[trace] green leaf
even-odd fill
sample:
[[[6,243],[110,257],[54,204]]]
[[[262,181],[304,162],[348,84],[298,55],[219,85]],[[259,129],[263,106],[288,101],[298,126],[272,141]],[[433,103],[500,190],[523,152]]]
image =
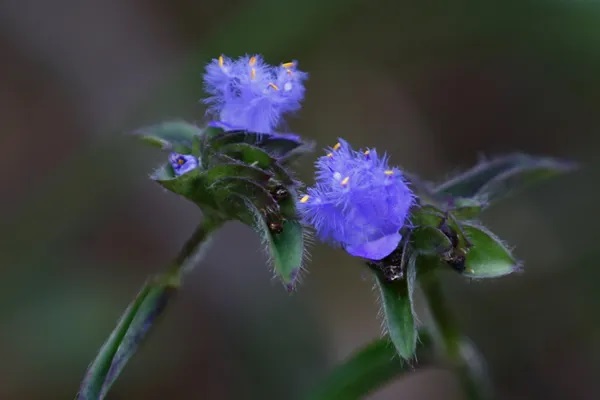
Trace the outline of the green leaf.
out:
[[[283,165],[286,166],[290,165],[299,158],[306,154],[314,152],[315,147],[315,143],[311,141],[304,141],[297,147],[291,150],[284,154],[280,157],[278,157],[278,161]]]
[[[258,147],[245,143],[234,143],[223,147],[219,150],[224,154],[241,161],[247,164],[255,166],[262,169],[272,171],[276,178],[284,185],[291,185],[294,183],[288,172],[272,157],[264,150]]]
[[[211,191],[206,184],[203,174],[200,169],[196,169],[175,178],[172,168],[169,164],[165,164],[154,172],[151,176],[152,179],[168,190],[185,198],[193,202],[203,209],[213,212],[218,213],[222,205],[218,201],[215,195],[215,190]]]
[[[272,232],[266,222],[263,214],[252,203],[246,203],[246,208],[254,213],[254,228],[260,236],[264,244],[266,245],[270,260],[276,274],[281,280],[288,290],[293,290],[295,284],[302,266],[302,262],[304,257],[304,229],[301,223],[295,220],[289,219],[281,221],[282,229],[280,233]]]
[[[483,227],[468,223],[463,223],[462,227],[465,234],[469,239],[472,246],[466,255],[465,264],[465,268],[463,275],[470,278],[491,278],[503,276],[512,273],[521,268],[521,264],[513,258],[511,253],[503,243],[492,233]]]
[[[443,195],[458,196],[467,198],[484,195],[490,201],[495,200],[507,193],[544,179],[574,170],[576,167],[576,163],[545,157],[539,157],[516,153],[482,162],[469,170],[438,186],[434,190],[435,195]]]
[[[412,230],[410,238],[414,249],[417,253],[424,255],[434,255],[449,251],[453,246],[451,240],[440,229],[430,226],[419,226]]]
[[[411,211],[410,219],[413,225],[419,228],[431,227],[439,230],[447,236],[452,241],[456,242],[457,247],[468,248],[470,244],[468,240],[465,236],[460,224],[457,220],[452,212],[444,212],[431,204],[426,204]]]
[[[220,151],[226,146],[233,144],[245,143],[260,148],[276,159],[286,161],[291,157],[311,151],[313,148],[313,144],[309,142],[303,142],[298,138],[293,135],[288,136],[280,135],[263,134],[244,131],[230,131],[214,136],[210,141],[210,145],[214,151]]]
[[[332,372],[323,382],[304,399],[309,400],[355,400],[362,399],[370,393],[381,388],[402,374],[413,372],[413,367],[398,357],[390,338],[386,336],[376,340],[359,350],[338,366]],[[416,355],[420,366],[427,366],[433,363],[434,359],[432,342],[428,334],[422,330],[419,336]]]
[[[232,131],[227,131],[221,130],[221,132],[213,136],[210,140],[210,144],[212,148],[216,151],[220,151],[222,147],[233,144],[238,143],[244,143],[252,145],[257,145],[260,143],[261,135],[254,133],[240,130]],[[217,128],[213,128],[216,130]]]
[[[292,220],[286,220],[283,224],[283,231],[278,234],[268,231],[266,237],[269,244],[270,254],[275,272],[285,285],[288,290],[293,289],[302,266],[304,254],[304,235],[303,228],[300,222]]]
[[[414,207],[411,209],[410,220],[412,223],[412,225],[421,227],[426,226],[435,227],[439,227],[444,220],[445,215],[443,211],[430,204],[427,204],[420,207]]]
[[[255,221],[254,207],[262,216],[267,212],[273,213],[275,217],[279,218],[279,207],[274,199],[266,188],[249,179],[233,177],[224,177],[214,183],[210,188],[210,194],[215,202],[219,210],[230,219],[236,218],[249,225],[254,225]],[[248,207],[251,204],[253,208]]]
[[[271,177],[271,175],[263,170],[252,166],[241,163],[233,163],[229,164],[223,164],[217,165],[202,173],[203,180],[209,185],[223,178],[242,178],[254,181],[260,184],[265,184]]]
[[[89,366],[76,398],[80,400],[96,400],[103,399],[114,382],[122,371],[126,363],[135,352],[146,336],[149,330],[172,296],[176,289],[176,283],[168,281],[150,281],[142,289],[123,314],[115,328],[100,350],[96,358]]]
[[[576,169],[576,164],[570,162],[566,162],[550,158],[540,158],[531,160],[529,164],[516,167],[499,174],[484,185],[478,191],[477,196],[486,198],[488,202],[496,201],[509,196],[538,182],[558,176]]]
[[[263,170],[239,163],[241,164],[225,164],[219,165],[207,171],[196,169],[175,178],[172,167],[167,163],[153,173],[152,178],[168,190],[193,202],[206,211],[215,212],[225,219],[239,219],[248,224],[252,224],[254,220],[252,213],[246,206],[247,201],[253,202],[258,209],[266,209],[277,210],[278,206],[266,187],[270,175]],[[243,200],[242,202],[236,201],[231,195],[239,195]]]
[[[222,225],[224,221],[214,215],[206,214],[204,219],[186,242],[165,273],[149,280],[128,307],[120,319],[116,327],[99,351],[95,359],[89,366],[76,398],[82,400],[96,400],[104,398],[110,388],[122,371],[126,363],[133,355],[167,305],[180,285],[182,276],[183,270],[191,267],[193,262],[197,262],[202,249],[208,242],[210,235]]]
[[[385,279],[381,273],[375,273],[377,285],[379,289],[385,325],[391,340],[400,356],[406,360],[412,359],[415,353],[417,340],[417,333],[413,303],[413,294],[416,275],[416,254],[409,256],[409,261],[407,265],[407,270],[404,278],[390,282]]]
[[[302,142],[298,139],[294,139],[278,136],[274,137],[267,137],[261,142],[260,147],[266,150],[270,154],[277,158],[284,157],[301,146]]]
[[[453,205],[451,209],[452,214],[456,219],[463,220],[472,220],[477,218],[488,204],[487,201],[477,197],[473,198],[461,198],[459,197],[452,200]]]
[[[160,124],[140,129],[135,133],[145,142],[160,148],[164,150],[173,151],[185,154],[191,153],[194,145],[194,141],[203,134],[203,130],[195,125],[182,121],[169,121]]]

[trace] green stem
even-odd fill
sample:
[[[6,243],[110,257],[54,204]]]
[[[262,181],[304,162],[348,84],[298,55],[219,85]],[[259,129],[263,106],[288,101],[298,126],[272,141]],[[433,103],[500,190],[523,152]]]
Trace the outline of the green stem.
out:
[[[459,376],[459,380],[467,399],[472,400],[486,400],[491,398],[490,386],[483,363],[476,350],[460,333],[453,315],[451,311],[447,306],[439,279],[435,271],[431,271],[419,280],[434,323],[434,338],[445,354],[448,360],[456,370]]]
[[[180,251],[171,264],[170,268],[163,276],[169,279],[178,286],[180,285],[183,273],[194,267],[203,255],[203,251],[209,243],[212,233],[218,229],[223,223],[222,219],[212,218],[206,215],[203,222],[198,226],[190,237],[182,247]]]
[[[156,321],[161,315],[181,284],[182,276],[186,269],[194,265],[213,232],[222,225],[222,221],[206,217],[185,244],[166,272],[149,279],[122,315],[117,325],[99,351],[95,359],[89,366],[76,398],[80,400],[99,400],[104,398],[113,384],[124,368],[127,362],[134,354]]]

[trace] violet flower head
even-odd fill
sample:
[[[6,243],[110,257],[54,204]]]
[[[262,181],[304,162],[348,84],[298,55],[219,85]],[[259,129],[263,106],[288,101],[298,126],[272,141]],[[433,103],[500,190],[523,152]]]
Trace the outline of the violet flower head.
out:
[[[221,56],[207,65],[204,77],[205,90],[210,96],[203,101],[209,106],[208,112],[214,116],[216,121],[212,123],[226,130],[246,130],[251,132],[272,134],[281,122],[284,114],[296,111],[300,108],[305,89],[303,82],[307,78],[307,74],[296,69],[297,62],[293,61],[276,66],[267,65],[259,55],[242,57],[234,60]]]
[[[169,156],[169,161],[171,165],[176,176],[179,176],[188,172],[189,172],[198,167],[198,159],[191,155],[184,155],[176,153],[171,153]]]
[[[340,139],[338,144],[330,148],[327,155],[319,158],[316,163],[316,183],[299,202],[299,209],[306,223],[313,226],[321,240],[343,247],[351,255],[373,260],[381,260],[396,249],[402,237],[399,231],[406,223],[409,210],[414,203],[415,197],[399,169],[389,167],[386,155],[378,156],[376,150],[354,151],[346,141]]]

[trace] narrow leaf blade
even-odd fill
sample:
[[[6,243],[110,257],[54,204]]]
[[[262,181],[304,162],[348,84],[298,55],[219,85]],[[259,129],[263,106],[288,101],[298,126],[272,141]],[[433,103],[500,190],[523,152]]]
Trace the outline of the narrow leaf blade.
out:
[[[531,156],[525,154],[515,153],[482,162],[474,167],[438,186],[434,189],[434,193],[439,196],[448,195],[468,198],[478,195],[484,194],[488,191],[495,193],[503,190],[522,187],[524,183],[531,183],[573,170],[576,166],[574,163],[552,158]],[[517,177],[521,177],[520,181]]]
[[[110,388],[122,371],[126,363],[135,352],[153,324],[164,308],[175,289],[171,284],[149,282],[145,285],[132,302],[121,317],[116,327],[99,351],[97,357],[89,366],[76,398],[80,400],[96,400],[103,399]]]
[[[413,369],[410,365],[399,358],[391,340],[386,336],[369,344],[352,355],[340,365],[336,367],[328,377],[313,391],[307,396],[305,400],[325,400],[342,399],[347,400],[362,399],[370,393],[380,388],[400,375],[411,372]],[[420,332],[420,339],[417,349],[417,356],[420,366],[427,366],[433,362],[433,352],[431,339],[426,332]]]
[[[188,153],[192,151],[194,140],[202,135],[203,129],[184,121],[168,121],[156,125],[143,128],[135,132],[144,142],[153,145],[162,149],[184,153]]]
[[[478,196],[485,198],[490,202],[496,201],[509,196],[538,182],[552,178],[574,170],[576,167],[574,163],[562,161],[550,158],[541,158],[532,160],[527,164],[513,168],[498,175],[481,187],[477,193]]]
[[[413,358],[415,353],[417,341],[417,333],[415,317],[412,298],[416,273],[415,266],[415,258],[411,257],[407,273],[405,278],[391,282],[387,281],[381,274],[376,273],[376,282],[379,289],[385,325],[391,340],[401,358],[405,360],[409,360]]]

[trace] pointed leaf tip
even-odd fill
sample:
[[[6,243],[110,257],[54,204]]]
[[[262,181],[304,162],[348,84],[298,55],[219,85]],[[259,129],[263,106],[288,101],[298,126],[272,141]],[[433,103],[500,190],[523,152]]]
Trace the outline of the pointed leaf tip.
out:
[[[395,281],[387,281],[381,273],[375,272],[376,282],[379,289],[384,320],[389,336],[397,351],[401,358],[405,360],[411,360],[414,356],[416,350],[418,334],[417,336],[416,320],[413,303],[413,294],[416,275],[416,256],[411,256],[407,266],[405,277]]]
[[[182,121],[168,121],[162,123],[142,128],[134,132],[134,135],[140,137],[142,141],[164,150],[175,151],[181,153],[191,153],[195,141],[203,134],[203,130],[195,125]]]
[[[283,223],[282,232],[278,233],[271,232],[267,227],[266,238],[269,244],[269,249],[275,272],[289,291],[293,290],[301,269],[304,252],[304,235],[302,226],[298,221],[288,220]]]
[[[467,223],[462,225],[465,234],[469,239],[472,245],[465,258],[465,267],[463,275],[467,277],[476,279],[500,277],[518,271],[522,270],[522,264],[514,258],[508,248],[492,233],[483,227]]]
[[[548,157],[541,157],[515,153],[482,162],[470,169],[438,186],[434,190],[436,196],[458,196],[466,198],[479,196],[492,202],[539,181],[575,170],[580,166],[575,162]]]

